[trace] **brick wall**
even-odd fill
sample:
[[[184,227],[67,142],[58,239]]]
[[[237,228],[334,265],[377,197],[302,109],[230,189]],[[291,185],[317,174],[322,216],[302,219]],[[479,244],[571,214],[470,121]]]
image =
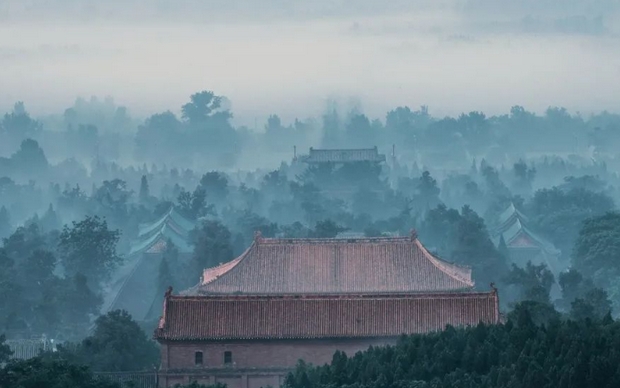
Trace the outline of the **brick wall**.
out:
[[[335,351],[340,350],[352,355],[359,351],[365,350],[372,345],[382,345],[396,342],[391,337],[380,339],[324,340],[235,341],[231,342],[197,342],[193,343],[171,342],[162,344],[162,360],[160,381],[162,386],[171,386],[182,381],[188,383],[194,380],[204,384],[219,382],[227,383],[229,388],[258,388],[267,386],[278,387],[287,371],[294,367],[300,359],[313,364],[322,364],[330,362]],[[195,366],[195,354],[198,350],[203,352],[203,366]],[[232,364],[228,365],[224,364],[224,352],[232,352]]]

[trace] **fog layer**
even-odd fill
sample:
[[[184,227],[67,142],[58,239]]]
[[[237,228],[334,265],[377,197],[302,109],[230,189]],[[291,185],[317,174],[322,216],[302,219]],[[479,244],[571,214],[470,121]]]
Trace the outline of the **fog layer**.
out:
[[[618,107],[620,100],[613,86],[620,84],[620,45],[617,2],[525,2],[516,6],[508,2],[468,1],[417,2],[415,6],[407,2],[351,1],[282,2],[216,1],[145,2],[136,0],[127,2],[19,1],[7,0],[0,7],[0,111],[8,111],[16,100],[28,101],[30,109],[37,115],[65,109],[77,96],[112,95],[120,103],[132,107],[132,114],[143,117],[181,104],[197,89],[212,89],[234,101],[235,123],[253,128],[255,120],[264,121],[271,112],[282,112],[285,121],[323,111],[326,98],[357,101],[369,115],[378,116],[396,105],[428,105],[435,115],[455,114],[484,106],[488,115],[505,111],[517,102],[538,113],[554,104],[585,113]]]

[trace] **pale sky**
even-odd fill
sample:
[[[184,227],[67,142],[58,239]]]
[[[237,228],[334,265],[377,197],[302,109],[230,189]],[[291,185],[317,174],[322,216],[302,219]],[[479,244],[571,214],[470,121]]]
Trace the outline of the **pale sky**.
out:
[[[532,0],[411,1],[339,0],[290,1],[278,0],[177,0],[136,0],[99,2],[71,0],[0,0],[0,112],[8,111],[15,101],[22,100],[34,115],[61,113],[79,96],[113,96],[116,102],[127,106],[132,115],[143,117],[166,109],[177,111],[193,92],[209,89],[230,99],[236,123],[252,126],[256,117],[262,123],[269,114],[278,113],[285,121],[319,115],[329,99],[358,101],[367,115],[383,118],[388,110],[400,105],[428,105],[433,115],[456,114],[477,109],[489,114],[506,113],[513,104],[542,113],[548,106],[563,106],[574,112],[620,111],[620,1]]]

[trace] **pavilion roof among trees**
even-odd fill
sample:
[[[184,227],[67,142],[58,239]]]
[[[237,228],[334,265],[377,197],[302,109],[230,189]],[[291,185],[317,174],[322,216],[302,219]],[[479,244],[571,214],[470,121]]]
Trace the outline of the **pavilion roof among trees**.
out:
[[[441,292],[469,290],[474,286],[470,268],[456,265],[442,260],[432,255],[417,239],[415,233],[410,237],[355,238],[349,239],[290,239],[262,238],[259,233],[252,244],[241,256],[230,262],[204,271],[201,283],[184,293],[188,295],[243,294],[338,294],[367,293],[378,294]]]
[[[164,252],[170,248],[178,249],[178,255],[189,256],[193,251],[189,235],[195,224],[177,212],[172,206],[169,210],[153,223],[139,225],[139,234],[132,244],[130,251],[122,266],[118,268],[114,274],[104,301],[103,312],[118,309],[128,310],[137,321],[148,319],[155,301],[160,301],[161,296],[158,287],[159,268]]]
[[[509,252],[513,261],[517,261],[525,263],[531,261],[536,264],[543,262],[554,268],[555,266],[555,259],[560,255],[560,251],[549,241],[533,232],[527,225],[529,219],[511,203],[505,211],[501,213],[498,218],[498,222],[493,234],[493,242],[499,249],[504,243]]]
[[[133,255],[143,253],[161,253],[165,248],[167,241],[171,241],[181,253],[189,253],[194,250],[189,242],[189,234],[195,228],[195,223],[184,217],[172,206],[169,211],[164,214],[157,220],[151,223],[141,224],[139,227],[138,237],[132,242],[129,255]]]
[[[308,155],[303,155],[299,157],[300,161],[310,164],[323,163],[348,163],[365,162],[380,163],[386,161],[386,156],[383,154],[379,154],[376,146],[368,149],[315,149],[310,147]]]

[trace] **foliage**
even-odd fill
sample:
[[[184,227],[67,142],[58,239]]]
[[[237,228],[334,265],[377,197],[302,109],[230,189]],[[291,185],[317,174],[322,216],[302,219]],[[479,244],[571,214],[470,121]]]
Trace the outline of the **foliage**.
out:
[[[95,371],[110,372],[148,370],[156,366],[159,359],[159,353],[157,345],[151,340],[147,336],[126,311],[116,310],[99,317],[95,322],[95,328],[92,335],[83,339],[81,343],[62,346],[56,354],[51,354],[51,358],[67,359],[76,364],[84,365]]]
[[[84,274],[87,278],[90,285],[99,286],[109,277],[111,273],[122,260],[116,251],[116,245],[120,237],[120,232],[116,230],[109,230],[106,221],[101,219],[97,216],[88,216],[80,222],[73,222],[72,227],[65,226],[59,237],[58,247],[65,267],[69,274]]]
[[[213,213],[213,205],[207,205],[207,197],[205,189],[199,186],[195,189],[193,193],[188,192],[182,189],[177,198],[178,204],[178,211],[184,216],[194,220],[207,215]]]
[[[431,249],[436,250],[440,257],[446,258],[460,264],[471,266],[474,279],[479,287],[487,289],[490,282],[500,282],[504,277],[507,271],[506,258],[495,247],[491,241],[483,219],[477,215],[477,213],[467,206],[462,207],[460,214],[456,209],[448,209],[445,205],[441,204],[427,212],[421,229],[422,240]]]
[[[146,175],[142,175],[140,184],[139,195],[139,200],[144,203],[148,201],[150,197],[150,193],[148,181]]]
[[[586,292],[583,298],[576,298],[571,304],[571,309],[570,316],[576,320],[591,318],[600,320],[604,318],[607,314],[611,314],[612,309],[612,305],[605,291],[599,288],[595,288]]]
[[[0,365],[8,361],[10,357],[13,353],[10,348],[7,344],[5,344],[6,337],[3,333],[0,336]]]
[[[220,203],[225,200],[229,193],[228,182],[228,178],[223,174],[214,170],[203,175],[200,181],[200,185],[204,190],[206,194],[207,198],[210,198],[214,201]]]
[[[575,268],[581,271],[585,275],[601,281],[606,285],[620,274],[620,263],[617,258],[620,257],[620,213],[609,213],[602,216],[588,219],[583,224],[576,241],[573,253],[573,261]]]
[[[206,220],[197,229],[192,232],[192,238],[194,246],[191,273],[197,278],[205,268],[212,267],[230,261],[233,257],[233,251],[231,243],[231,234],[228,228],[218,221]]]
[[[222,105],[222,96],[217,96],[211,91],[203,91],[191,95],[190,99],[191,101],[182,106],[183,118],[187,120],[191,123],[202,123],[213,117],[222,116],[226,119],[230,117],[230,113],[226,110],[221,111]]]
[[[8,236],[11,232],[11,220],[10,215],[8,211],[5,206],[1,206],[0,209],[0,239],[2,239]]]
[[[27,360],[14,360],[9,362],[4,368],[0,369],[0,387],[31,388],[120,388],[119,384],[97,378],[91,373],[87,367],[75,365],[61,360],[53,360],[37,357]]]
[[[321,221],[317,222],[314,229],[310,234],[311,237],[318,238],[332,238],[336,237],[340,233],[346,231],[347,229],[340,226],[333,221],[328,219],[328,220]]]
[[[620,324],[609,319],[599,320],[562,321],[558,319],[551,319],[543,326],[534,324],[529,305],[518,308],[505,324],[487,326],[482,323],[474,327],[457,329],[449,327],[443,332],[402,337],[395,346],[381,347],[372,347],[366,351],[350,356],[338,351],[329,364],[316,367],[300,362],[295,371],[287,376],[284,386],[289,388],[348,387],[416,387],[420,388],[461,387],[517,387],[562,388],[613,387],[620,385],[620,372],[617,367],[620,360],[616,345],[620,338]]]
[[[554,276],[545,264],[535,265],[528,261],[524,269],[513,264],[511,270],[507,275],[505,280],[508,285],[517,285],[520,289],[521,296],[519,300],[529,300],[541,303],[549,303],[551,287],[555,282]]]
[[[582,222],[589,218],[603,215],[614,208],[614,201],[604,193],[594,192],[581,188],[571,189],[566,191],[554,186],[554,188],[538,190],[528,204],[528,213],[535,215],[532,219],[532,225],[545,235],[550,237],[551,241],[566,254],[570,253],[573,243],[577,238]]]
[[[438,205],[439,201],[439,196],[440,190],[437,185],[437,181],[433,178],[428,171],[424,171],[419,179],[417,187],[417,191],[415,196],[420,204],[422,208],[427,209],[433,208]]]
[[[57,260],[52,251],[56,240],[40,232],[37,224],[19,228],[4,241],[4,245],[0,252],[0,326],[12,335],[40,335],[44,333],[55,336],[80,336],[90,322],[90,315],[96,313],[101,303],[100,297],[87,285],[86,278],[80,274],[62,277],[58,275]]]
[[[39,176],[47,171],[49,164],[44,152],[37,141],[29,138],[22,141],[19,150],[11,156],[11,161],[18,171],[24,173],[28,173]]]

